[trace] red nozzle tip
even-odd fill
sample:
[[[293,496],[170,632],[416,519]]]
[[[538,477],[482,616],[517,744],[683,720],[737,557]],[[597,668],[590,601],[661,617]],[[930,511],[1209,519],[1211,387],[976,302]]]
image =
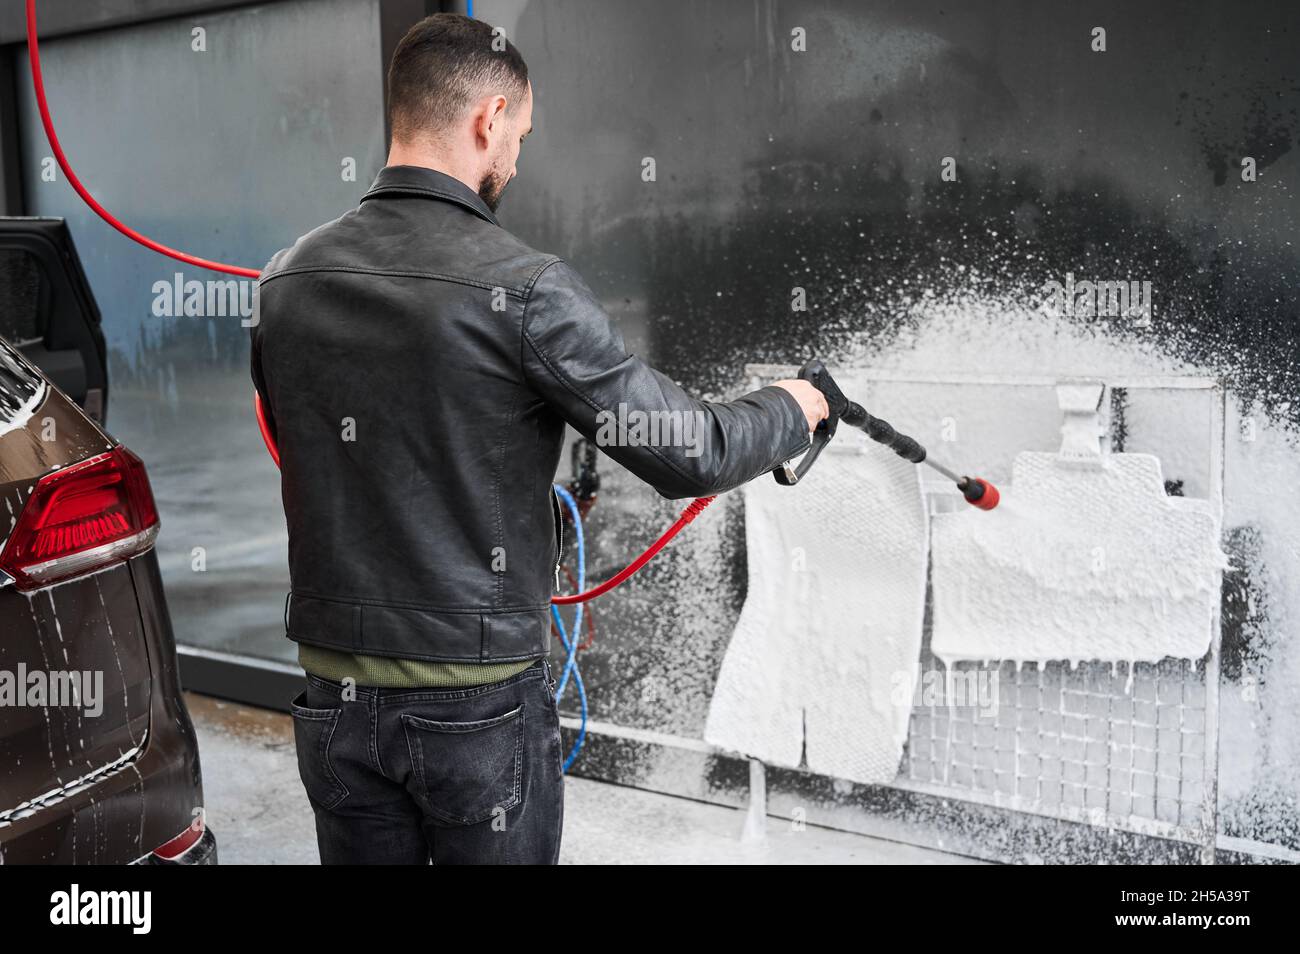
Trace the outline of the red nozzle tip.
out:
[[[972,490],[976,487],[981,488],[978,496],[972,497],[971,493],[966,493],[966,499],[974,506],[981,510],[990,511],[996,508],[1000,501],[1000,494],[996,486],[982,478],[971,478]]]
[[[975,477],[964,477],[958,486],[967,502],[980,509],[988,511],[997,507],[1000,501],[1000,494],[995,485],[981,478]]]

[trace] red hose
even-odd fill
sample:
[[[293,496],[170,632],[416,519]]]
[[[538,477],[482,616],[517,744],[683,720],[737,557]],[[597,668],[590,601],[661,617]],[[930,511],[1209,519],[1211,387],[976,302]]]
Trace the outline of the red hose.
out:
[[[88,206],[108,224],[129,238],[154,251],[194,266],[250,278],[259,278],[259,270],[224,264],[196,257],[161,244],[134,230],[117,219],[94,198],[81,182],[67,160],[57,136],[48,106],[40,63],[36,21],[35,0],[26,0],[26,20],[29,57],[35,97],[43,126],[55,158],[71,186]]]
[[[578,644],[577,649],[583,651],[590,649],[593,644],[596,634],[596,611],[594,606],[586,608],[584,616],[587,632],[586,640]],[[570,584],[576,587],[578,583],[573,571],[567,566],[562,566],[563,571]],[[551,630],[559,639],[559,633],[553,620],[551,626]]]
[[[257,278],[261,274],[258,270],[224,264],[196,257],[169,247],[150,239],[117,219],[94,198],[81,182],[71,167],[59,142],[48,106],[40,63],[36,23],[35,0],[26,0],[26,19],[30,66],[35,96],[42,123],[55,158],[70,184],[85,203],[108,224],[132,240],[156,252],[194,266],[244,277]],[[552,598],[551,603],[566,605],[586,602],[609,591],[633,575],[664,547],[683,527],[694,519],[716,497],[700,497],[688,505],[676,522],[649,548],[627,567],[609,580],[583,593]],[[270,431],[260,396],[255,391],[255,414],[264,442],[276,465],[280,466],[278,447]]]
[[[664,532],[657,540],[629,565],[608,580],[591,589],[579,594],[552,597],[551,602],[558,605],[568,605],[586,602],[605,593],[619,585],[633,575],[651,559],[679,532],[712,502],[717,496],[708,496],[695,499],[685,508],[675,523]]]
[[[260,431],[266,447],[277,467],[282,466],[277,444],[274,437],[270,432],[269,425],[266,418],[264,406],[259,392],[255,391],[254,402],[255,414]]]

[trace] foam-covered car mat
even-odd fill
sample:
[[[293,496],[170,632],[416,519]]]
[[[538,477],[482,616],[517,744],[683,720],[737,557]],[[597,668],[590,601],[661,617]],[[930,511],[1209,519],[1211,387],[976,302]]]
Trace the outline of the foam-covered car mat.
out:
[[[706,742],[778,765],[798,768],[805,745],[808,770],[868,784],[894,780],[906,737],[921,648],[925,596],[928,530],[918,468],[875,444],[855,447],[829,446],[801,484],[787,488],[764,476],[744,487],[748,574],[747,598],[719,674],[704,733]]]
[[[1227,558],[1221,550],[1219,509],[1212,501],[1167,496],[1158,458],[1142,454],[1112,454],[1079,461],[1051,453],[1027,452],[1017,455],[998,510],[945,513],[934,517],[932,543],[934,612],[931,648],[943,660],[1010,660],[1043,662],[1052,660],[1155,661],[1168,656],[1198,659],[1208,651]]]

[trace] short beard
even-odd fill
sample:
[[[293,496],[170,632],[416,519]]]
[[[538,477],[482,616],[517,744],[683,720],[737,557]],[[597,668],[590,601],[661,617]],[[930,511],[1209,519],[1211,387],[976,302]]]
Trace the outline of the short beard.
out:
[[[482,177],[478,190],[478,194],[490,210],[495,214],[509,180],[496,169],[492,169]]]

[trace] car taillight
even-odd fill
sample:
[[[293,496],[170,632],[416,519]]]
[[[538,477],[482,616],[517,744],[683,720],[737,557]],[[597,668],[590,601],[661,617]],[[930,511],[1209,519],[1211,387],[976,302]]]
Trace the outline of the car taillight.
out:
[[[144,464],[132,453],[120,445],[115,450],[41,477],[24,506],[0,557],[0,570],[12,576],[19,590],[35,589],[117,563],[148,549],[158,534],[159,520]]]
[[[176,862],[202,838],[204,831],[204,822],[200,814],[185,830],[151,853],[161,860],[168,862]]]

